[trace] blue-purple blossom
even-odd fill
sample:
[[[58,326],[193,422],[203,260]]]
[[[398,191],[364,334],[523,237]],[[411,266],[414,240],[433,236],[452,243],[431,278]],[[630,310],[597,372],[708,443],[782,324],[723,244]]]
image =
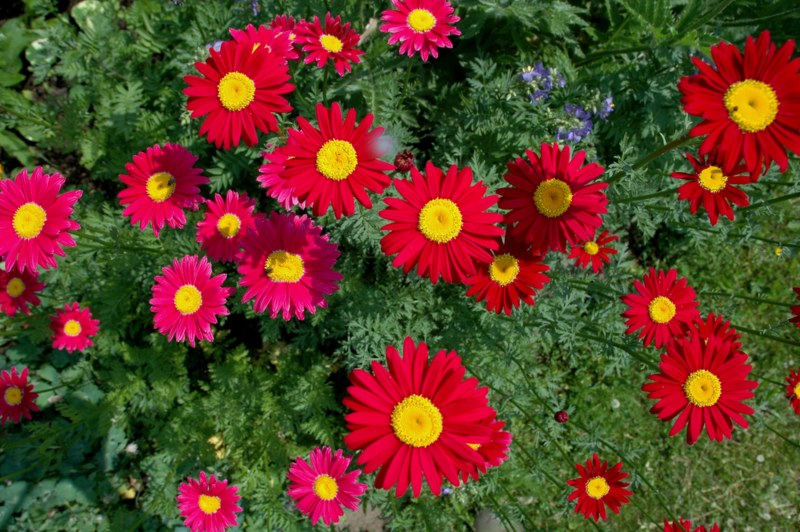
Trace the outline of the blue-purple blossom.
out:
[[[610,96],[603,101],[602,106],[598,114],[600,118],[604,120],[608,118],[608,117],[614,109],[614,105],[613,98]]]
[[[213,48],[215,51],[219,52],[224,41],[219,40],[217,41],[216,41],[212,44],[206,44],[205,46],[207,50],[209,50]]]
[[[562,141],[577,142],[589,135],[593,127],[592,115],[582,106],[568,103],[563,108],[569,117],[566,126],[558,128],[556,135],[557,140]]]
[[[545,68],[543,63],[539,62],[533,67],[528,67],[524,68],[520,76],[521,81],[529,86],[532,91],[529,95],[531,103],[536,104],[547,98],[555,86],[562,88],[566,85],[566,80],[563,75],[559,73],[554,69]]]

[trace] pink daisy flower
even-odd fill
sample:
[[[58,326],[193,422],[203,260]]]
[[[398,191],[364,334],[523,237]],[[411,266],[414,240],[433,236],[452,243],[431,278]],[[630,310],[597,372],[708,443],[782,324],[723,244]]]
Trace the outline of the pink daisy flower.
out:
[[[298,33],[297,42],[303,46],[303,51],[308,54],[304,60],[305,64],[316,63],[318,68],[323,68],[329,60],[333,61],[337,73],[341,76],[352,70],[351,63],[359,63],[364,51],[355,49],[361,36],[352,29],[350,23],[342,24],[341,16],[333,17],[330,13],[326,13],[324,26],[316,15],[314,20],[298,27]]]
[[[380,27],[380,31],[390,33],[389,44],[401,43],[399,53],[406,54],[410,57],[419,52],[423,61],[427,61],[429,55],[438,58],[438,47],[452,48],[452,43],[448,37],[450,35],[458,36],[462,33],[453,25],[461,19],[453,14],[454,10],[449,1],[441,0],[392,0],[395,10],[383,10],[381,19],[386,23]]]
[[[76,301],[71,304],[65,304],[63,310],[58,310],[55,316],[51,317],[50,327],[53,332],[53,348],[66,350],[71,353],[77,350],[82,352],[94,344],[90,338],[97,335],[99,328],[99,320],[93,319],[89,307],[81,308]]]
[[[286,210],[290,210],[295,206],[302,208],[306,206],[305,202],[300,202],[294,194],[293,189],[288,185],[288,181],[285,176],[286,162],[290,157],[285,154],[286,147],[276,147],[273,152],[262,152],[262,155],[267,162],[259,168],[260,174],[257,179],[262,188],[266,188],[266,194],[270,197],[276,199],[281,206]]]
[[[207,476],[202,470],[197,481],[190,477],[178,487],[179,494],[177,498],[178,506],[185,525],[193,532],[222,532],[230,527],[238,525],[236,514],[241,512],[242,508],[235,504],[242,498],[237,494],[238,486],[228,486],[228,480],[217,480],[214,475]]]
[[[183,209],[196,210],[203,199],[199,193],[199,186],[207,184],[210,180],[202,175],[203,170],[193,167],[198,158],[185,148],[179,145],[167,143],[162,147],[155,145],[134,156],[132,163],[127,163],[125,167],[128,173],[119,175],[120,180],[128,186],[118,194],[121,205],[126,207],[122,214],[125,217],[131,216],[131,225],[138,223],[142,231],[150,223],[156,238],[165,224],[172,228],[182,228],[187,223]]]
[[[351,457],[345,457],[342,450],[337,450],[334,455],[329,447],[316,447],[309,455],[309,463],[299,457],[293,462],[287,475],[290,482],[288,494],[294,501],[301,512],[311,518],[312,524],[316,524],[321,517],[326,526],[336,523],[344,513],[343,506],[351,510],[357,510],[361,495],[365,492],[367,484],[356,482],[361,472],[359,469],[346,473],[351,461]]]
[[[34,271],[29,271],[21,272],[14,267],[7,271],[0,269],[0,310],[9,316],[15,316],[18,310],[24,314],[30,314],[27,304],[35,306],[40,304],[40,300],[36,293],[44,288],[45,284],[38,281],[38,273]]]
[[[12,367],[10,374],[7,370],[3,370],[0,374],[0,425],[4,425],[8,419],[18,424],[23,415],[30,420],[31,418],[31,412],[40,410],[34,401],[39,395],[33,391],[33,385],[28,383],[28,368],[23,369],[22,373],[18,375],[16,367]]]
[[[338,245],[329,241],[328,235],[321,235],[322,229],[306,216],[298,216],[292,213],[282,214],[272,212],[269,218],[256,220],[254,230],[249,231],[242,243],[243,248],[238,257],[240,261],[238,271],[243,276],[240,284],[247,289],[242,302],[254,299],[254,311],[260,313],[269,308],[271,317],[275,318],[280,311],[287,322],[293,315],[302,321],[306,310],[313,314],[317,307],[327,307],[325,296],[338,290],[338,282],[344,277],[332,269],[339,255]]]
[[[288,33],[288,35],[290,42],[295,43],[297,36],[296,30],[307,22],[304,20],[297,21],[292,17],[284,14],[275,16],[269,24],[270,27],[279,31]]]
[[[151,310],[154,314],[154,324],[159,333],[168,336],[168,341],[188,342],[194,348],[195,339],[213,341],[211,325],[217,323],[217,316],[230,314],[225,305],[227,297],[234,292],[233,288],[221,287],[227,276],[223,274],[212,277],[211,265],[205,257],[199,258],[194,255],[173,260],[173,265],[162,268],[163,276],[155,276],[156,283],[152,288],[153,296],[150,300]]]
[[[51,175],[43,173],[42,167],[36,167],[30,176],[25,168],[12,179],[0,179],[0,257],[5,257],[5,267],[9,269],[15,266],[21,271],[36,271],[39,266],[45,269],[58,267],[54,255],[65,256],[62,247],[71,247],[77,245],[68,231],[80,230],[80,224],[70,219],[74,205],[82,195],[82,191],[76,190],[59,194],[66,178],[57,173]]]
[[[203,219],[197,224],[197,241],[201,243],[201,247],[212,260],[224,262],[233,262],[240,248],[242,238],[254,224],[254,216],[264,216],[259,214],[254,215],[255,200],[250,200],[246,193],[240,194],[234,191],[228,190],[224,199],[220,194],[215,194],[214,200],[206,200],[207,210]]]
[[[231,28],[228,30],[236,42],[252,44],[256,48],[263,46],[270,53],[282,58],[282,62],[285,63],[289,60],[295,60],[299,58],[299,54],[295,49],[289,33],[262,25],[257,28],[250,24],[243,30]]]

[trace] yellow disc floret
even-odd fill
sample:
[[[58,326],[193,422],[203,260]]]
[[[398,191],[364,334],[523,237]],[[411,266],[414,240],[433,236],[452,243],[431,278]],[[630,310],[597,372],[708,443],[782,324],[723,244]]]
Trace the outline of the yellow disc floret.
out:
[[[689,402],[699,407],[707,407],[715,405],[720,398],[722,391],[721,382],[717,376],[709,371],[705,370],[698,370],[691,373],[688,377],[683,386],[684,391]]]
[[[586,492],[589,497],[599,500],[609,493],[610,487],[604,477],[600,476],[590,479],[586,484]]]
[[[698,182],[699,186],[708,191],[713,193],[717,193],[725,188],[728,178],[723,172],[722,169],[716,166],[709,166],[701,171],[698,177]]]
[[[18,405],[22,402],[23,394],[21,390],[18,387],[12,386],[7,388],[4,394],[4,400],[8,406],[14,406]]]
[[[409,14],[407,20],[409,27],[414,31],[418,33],[423,33],[431,30],[436,24],[436,19],[430,11],[425,9],[414,9]]]
[[[13,298],[18,297],[24,293],[26,287],[23,281],[19,278],[16,277],[9,280],[6,287],[6,291],[9,296]]]
[[[748,79],[733,84],[729,87],[724,96],[723,100],[730,117],[739,127],[743,131],[752,133],[761,131],[767,128],[776,118],[780,103],[774,90],[770,85],[756,80]]]
[[[314,493],[321,499],[325,501],[333,500],[336,496],[338,492],[338,484],[334,478],[326,474],[323,474],[316,477],[313,486]]]
[[[269,278],[274,282],[280,282],[291,283],[299,281],[304,276],[304,264],[302,258],[298,255],[281,250],[276,250],[269,255],[265,263],[265,269]]]
[[[798,382],[794,389],[794,393],[797,398],[800,399],[800,382]]]
[[[334,181],[340,181],[349,177],[355,170],[358,164],[357,152],[351,143],[343,140],[333,139],[324,143],[317,153],[316,158],[316,167],[319,172],[327,178]]]
[[[583,248],[586,254],[593,256],[596,255],[599,251],[599,246],[596,242],[592,241],[589,241],[584,244]]]
[[[573,198],[571,190],[568,184],[558,179],[549,179],[541,182],[534,193],[534,202],[537,209],[541,214],[549,218],[555,218],[565,213],[568,209]]]
[[[176,309],[183,315],[190,315],[195,313],[202,305],[202,294],[197,288],[197,287],[191,284],[187,284],[180,287],[176,292],[174,298],[174,304]]]
[[[437,198],[427,202],[420,211],[418,221],[418,228],[428,240],[441,244],[446,243],[454,239],[459,235],[463,225],[463,221],[461,212],[456,204],[449,199]]]
[[[427,398],[415,394],[407,397],[395,406],[391,415],[391,423],[394,433],[400,441],[413,447],[427,447],[437,441],[443,429],[443,417],[438,408]]]
[[[518,260],[510,254],[503,254],[495,257],[489,268],[489,275],[491,280],[502,286],[506,286],[515,280],[519,273],[520,269]]]
[[[672,301],[666,297],[662,296],[657,296],[649,303],[648,310],[648,314],[653,321],[659,324],[664,324],[669,322],[676,314],[676,307]]]
[[[82,329],[80,322],[73,319],[71,319],[66,322],[64,326],[63,331],[66,336],[72,337],[76,337],[81,333]]]
[[[153,201],[159,203],[165,201],[171,197],[175,190],[176,184],[176,180],[170,173],[164,172],[159,172],[150,176],[146,183],[146,191],[149,198]]]
[[[221,502],[220,498],[216,496],[212,496],[201,494],[199,497],[197,502],[198,506],[202,512],[208,515],[215,514],[219,510],[221,506]]]
[[[28,202],[17,208],[12,219],[12,225],[18,237],[24,239],[32,239],[38,236],[42,231],[47,219],[46,211],[39,205],[33,202]]]
[[[231,213],[227,213],[220,217],[217,223],[217,230],[223,237],[229,239],[235,237],[239,232],[241,225],[241,219],[237,216]]]
[[[323,48],[327,51],[332,53],[336,53],[340,52],[343,48],[343,43],[338,37],[331,35],[327,34],[323,34],[320,38],[320,43]]]
[[[218,85],[218,98],[223,107],[229,111],[240,111],[244,109],[254,100],[256,87],[254,81],[249,77],[242,73],[233,71],[226,74],[220,81]]]

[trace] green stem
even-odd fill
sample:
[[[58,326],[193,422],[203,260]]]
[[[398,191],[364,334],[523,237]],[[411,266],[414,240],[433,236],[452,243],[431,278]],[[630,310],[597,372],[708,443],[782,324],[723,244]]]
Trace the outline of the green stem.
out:
[[[688,132],[677,138],[672,141],[637,160],[631,167],[632,170],[637,170],[645,166],[662,155],[688,142],[691,138]],[[619,171],[608,179],[607,182],[610,185],[619,180],[627,174],[623,171]]]
[[[777,431],[770,426],[765,423],[763,423],[764,427],[791,445],[800,449],[800,443],[798,443],[788,438]]]
[[[488,493],[488,496],[491,502],[494,507],[495,511],[497,511],[500,518],[505,523],[508,528],[506,529],[516,532],[516,528],[514,526],[512,521],[508,517],[503,510],[496,498],[492,493]]]
[[[649,194],[624,198],[613,200],[613,204],[620,204],[631,203],[644,200],[668,196],[675,194],[677,189],[668,189],[657,192]]]
[[[735,299],[738,299],[779,306],[787,307],[791,307],[793,304],[779,301],[760,299],[755,297],[731,294],[724,293],[718,292],[704,292],[701,294],[699,294],[700,298],[708,296],[713,297],[727,297]]]
[[[741,208],[742,211],[754,209],[773,204],[792,199],[800,197],[800,192],[795,192],[793,193],[762,201],[752,204],[746,207]]]
[[[763,333],[757,330],[738,325],[731,324],[732,327],[738,330],[756,335],[766,339],[785,344],[800,347],[800,342],[797,342],[783,338],[766,334]]]
[[[576,66],[582,66],[593,62],[599,59],[610,56],[627,54],[650,50],[652,47],[648,45],[644,45],[642,46],[636,46],[632,47],[603,50],[594,53],[587,56],[583,59],[576,62]]]

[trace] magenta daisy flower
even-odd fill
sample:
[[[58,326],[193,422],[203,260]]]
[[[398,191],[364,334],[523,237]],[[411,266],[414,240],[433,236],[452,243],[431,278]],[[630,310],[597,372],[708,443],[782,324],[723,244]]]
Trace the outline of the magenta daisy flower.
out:
[[[186,527],[193,532],[222,532],[230,527],[238,525],[236,514],[241,512],[242,508],[235,504],[242,498],[237,494],[238,486],[228,486],[228,480],[217,480],[214,475],[207,476],[202,470],[197,481],[190,477],[178,487],[179,494],[177,498],[178,506]]]
[[[334,455],[329,447],[318,447],[311,451],[308,462],[299,457],[293,462],[287,475],[290,482],[288,494],[295,502],[299,510],[313,520],[311,524],[317,524],[321,517],[326,526],[336,523],[344,513],[342,506],[354,511],[358,508],[360,497],[366,490],[367,484],[356,482],[362,470],[357,469],[346,473],[352,458],[343,456],[343,450],[337,450]]]
[[[401,43],[399,53],[406,54],[410,57],[419,52],[423,61],[427,61],[429,55],[438,58],[438,47],[452,48],[452,43],[448,37],[461,35],[460,31],[453,25],[461,19],[453,14],[454,10],[449,1],[441,0],[392,0],[395,9],[383,11],[381,19],[386,23],[380,27],[380,31],[390,33],[389,44]]]
[[[42,167],[36,167],[30,176],[25,168],[13,179],[0,180],[0,257],[5,257],[5,267],[9,269],[15,266],[21,271],[36,271],[39,266],[45,269],[57,266],[55,255],[66,256],[62,247],[71,247],[77,245],[68,231],[80,230],[80,224],[70,219],[74,205],[82,195],[80,189],[59,194],[66,178],[57,173],[51,175],[43,173]]]
[[[228,30],[235,41],[251,44],[256,48],[263,46],[270,53],[282,58],[282,62],[285,63],[289,60],[295,60],[299,58],[299,54],[295,49],[289,33],[282,31],[282,30],[261,25],[257,28],[250,24],[243,30],[231,28]]]
[[[243,276],[240,284],[247,289],[242,302],[254,299],[254,311],[260,313],[269,308],[271,317],[275,318],[280,311],[284,320],[289,321],[293,315],[302,321],[306,310],[313,314],[317,307],[327,307],[325,296],[338,290],[338,282],[344,277],[332,269],[339,255],[338,245],[329,241],[328,235],[321,235],[322,229],[306,216],[298,216],[292,213],[282,214],[272,212],[269,218],[256,219],[254,230],[249,231],[242,243],[243,249],[238,256],[239,262],[238,271]]]
[[[276,199],[281,206],[287,210],[291,210],[295,206],[302,208],[306,206],[305,202],[300,202],[289,185],[285,174],[286,162],[291,158],[285,154],[286,147],[276,147],[273,152],[262,152],[262,155],[267,162],[259,168],[260,174],[257,179],[262,188],[266,188],[266,194],[270,197]]]
[[[214,200],[205,200],[208,209],[203,219],[197,225],[197,241],[201,243],[201,247],[212,260],[224,262],[233,262],[241,246],[241,239],[254,224],[254,216],[255,200],[250,200],[246,193],[240,194],[234,191],[228,190],[224,199],[220,194],[215,194]]]
[[[205,257],[199,258],[195,255],[173,260],[173,265],[162,268],[163,276],[155,276],[156,283],[152,288],[153,296],[150,300],[151,310],[154,314],[154,324],[158,332],[168,336],[168,341],[176,340],[180,342],[188,341],[191,346],[195,347],[195,339],[213,341],[212,325],[217,323],[217,316],[230,314],[225,305],[227,297],[234,292],[233,288],[221,287],[227,276],[223,274],[212,277],[211,265]]]
[[[0,374],[0,425],[4,425],[9,420],[18,423],[23,415],[30,420],[31,418],[31,412],[40,410],[34,401],[39,395],[33,391],[33,385],[28,383],[28,368],[23,369],[22,373],[18,375],[16,367],[12,367],[10,374],[7,370],[3,370]]]
[[[337,73],[341,76],[352,70],[351,63],[359,63],[364,52],[355,48],[360,39],[360,35],[352,29],[350,22],[343,24],[341,16],[333,17],[330,13],[326,13],[324,26],[316,15],[313,21],[298,26],[297,43],[303,46],[303,51],[308,54],[303,61],[307,64],[316,62],[318,68],[323,68],[329,60],[333,61]]]
[[[127,163],[125,167],[128,173],[119,175],[120,180],[128,186],[118,194],[121,205],[126,207],[122,214],[125,217],[131,216],[131,225],[139,224],[140,229],[144,230],[149,222],[156,238],[165,224],[172,228],[182,228],[186,223],[184,209],[197,210],[199,205],[203,200],[199,193],[199,186],[209,183],[209,179],[202,175],[203,170],[193,166],[199,159],[185,148],[179,145],[167,143],[162,147],[155,145],[134,156],[132,163]]]
[[[65,304],[63,310],[59,310],[51,319],[50,327],[53,332],[53,349],[63,349],[71,353],[77,350],[82,352],[93,345],[91,338],[97,335],[99,328],[99,320],[93,319],[89,307],[81,308],[77,301],[70,304]]]
[[[44,288],[45,284],[38,281],[38,273],[34,271],[28,271],[22,272],[14,267],[7,271],[0,269],[0,310],[9,316],[15,316],[18,310],[24,314],[31,314],[27,304],[35,306],[39,304],[40,300],[36,293]]]

